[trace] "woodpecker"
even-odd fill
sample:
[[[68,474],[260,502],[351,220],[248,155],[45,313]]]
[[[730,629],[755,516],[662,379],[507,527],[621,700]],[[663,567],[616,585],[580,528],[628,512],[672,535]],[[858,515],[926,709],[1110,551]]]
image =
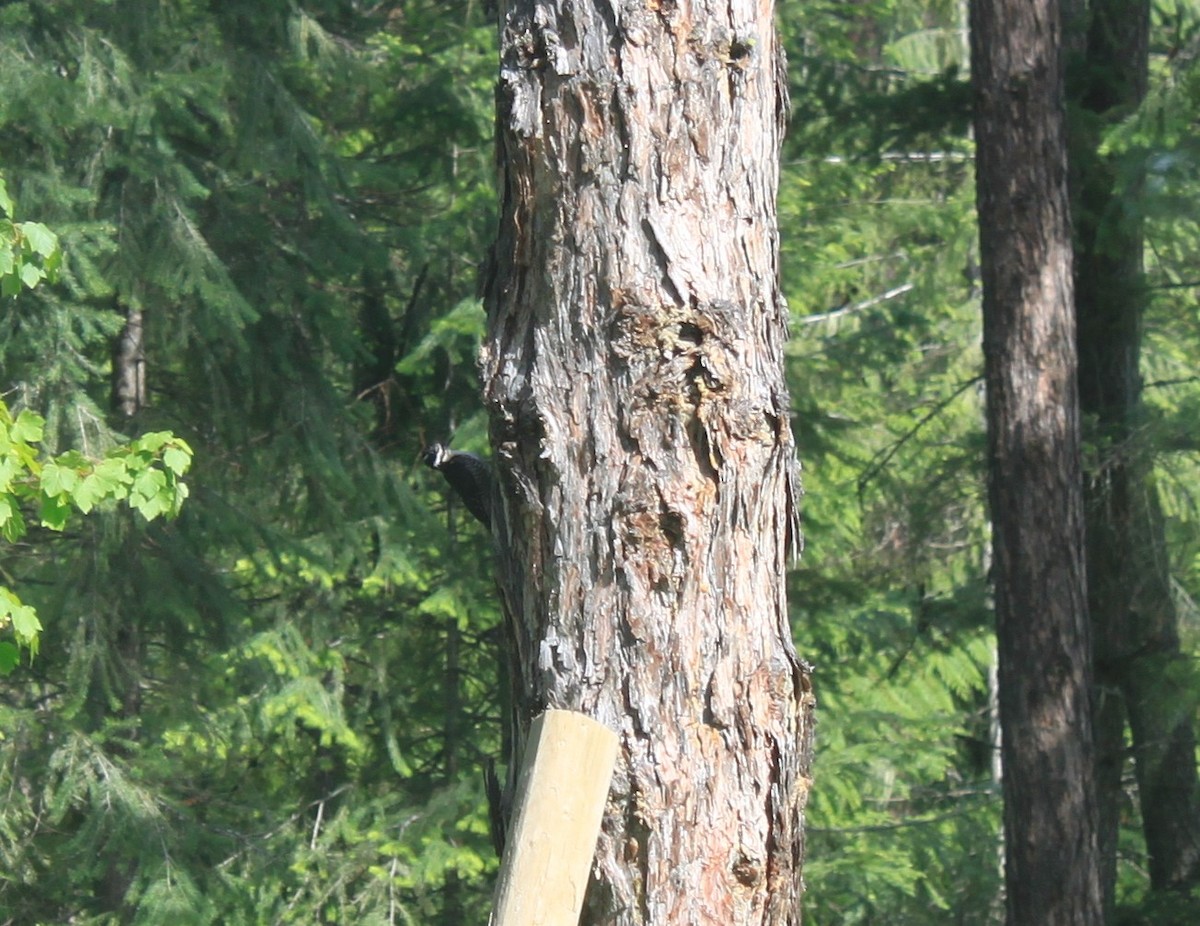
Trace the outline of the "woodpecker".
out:
[[[490,464],[475,454],[453,450],[440,443],[433,443],[423,452],[422,459],[427,466],[440,472],[471,513],[490,530],[491,526],[491,508],[493,493],[493,477]]]

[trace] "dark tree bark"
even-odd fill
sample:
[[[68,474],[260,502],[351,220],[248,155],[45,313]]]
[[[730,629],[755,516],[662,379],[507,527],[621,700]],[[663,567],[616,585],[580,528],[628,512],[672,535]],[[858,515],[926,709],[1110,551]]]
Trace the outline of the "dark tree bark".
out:
[[[1111,906],[1115,874],[1122,770],[1125,751],[1124,720],[1129,720],[1152,888],[1183,889],[1200,882],[1200,811],[1192,711],[1179,707],[1187,703],[1186,662],[1180,648],[1162,516],[1153,480],[1151,451],[1138,441],[1142,412],[1139,364],[1144,298],[1142,225],[1136,209],[1122,209],[1115,166],[1099,150],[1103,128],[1132,111],[1145,97],[1148,77],[1149,3],[1145,0],[1091,0],[1077,86],[1081,114],[1072,127],[1072,173],[1076,239],[1075,269],[1081,406],[1093,448],[1085,475],[1089,604],[1094,630],[1097,700],[1098,791],[1106,905]]]
[[[995,600],[999,661],[999,702],[1002,733],[1007,919],[1011,925],[1100,923],[1102,913],[1098,871],[1083,524],[1063,78],[1059,52],[1063,35],[1057,0],[975,0],[971,7],[972,70],[976,109],[978,210],[980,221],[989,456],[989,495],[993,527]]]
[[[776,169],[787,100],[770,4],[739,0],[624,4],[522,0],[502,5],[498,138],[503,204],[500,230],[486,288],[489,330],[482,357],[501,490],[495,528],[514,664],[514,701],[521,734],[533,713],[548,706],[582,710],[618,731],[623,746],[599,844],[584,922],[611,924],[798,924],[813,707],[808,672],[793,649],[785,598],[784,565],[798,537],[794,504],[798,490],[782,363],[787,311],[777,289]]]

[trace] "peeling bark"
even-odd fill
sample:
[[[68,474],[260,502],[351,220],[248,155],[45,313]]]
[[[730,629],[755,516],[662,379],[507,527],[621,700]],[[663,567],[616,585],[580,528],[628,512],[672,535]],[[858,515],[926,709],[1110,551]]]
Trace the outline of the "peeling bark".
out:
[[[584,711],[619,732],[622,746],[583,922],[622,924],[791,924],[799,922],[804,806],[809,786],[813,702],[807,667],[794,654],[785,598],[784,565],[799,541],[796,511],[798,485],[782,364],[787,312],[778,290],[776,196],[779,145],[787,103],[770,3],[568,2],[504,4],[498,101],[502,218],[485,292],[490,324],[482,361],[501,491],[496,529],[513,664],[514,703],[521,734],[534,712],[550,706]]]

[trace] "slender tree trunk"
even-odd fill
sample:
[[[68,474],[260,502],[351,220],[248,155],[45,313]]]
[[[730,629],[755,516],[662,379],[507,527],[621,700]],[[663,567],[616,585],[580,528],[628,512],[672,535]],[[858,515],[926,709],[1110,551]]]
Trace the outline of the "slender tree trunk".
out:
[[[142,713],[147,641],[143,626],[136,620],[130,620],[122,610],[111,606],[99,608],[92,619],[94,632],[104,638],[90,642],[105,653],[92,661],[92,675],[87,696],[90,718],[87,728],[88,734],[103,738],[105,752],[118,761],[129,761],[136,742],[141,739],[140,720]],[[96,902],[103,912],[125,918],[130,914],[126,896],[133,881],[136,865],[123,853],[114,853],[106,857],[93,882]],[[111,576],[124,574],[137,554],[137,538],[130,533],[131,512],[119,512],[114,516],[122,522],[120,547],[109,556],[108,567],[101,572]],[[107,738],[109,724],[122,732],[119,736]]]
[[[795,459],[782,366],[787,310],[777,290],[776,196],[778,153],[787,100],[770,4],[738,0],[625,4],[516,0],[502,5],[498,140],[503,196],[501,225],[486,293],[490,324],[482,361],[502,496],[495,529],[514,663],[514,696],[521,728],[545,706],[582,710],[619,732],[622,746],[583,922],[613,924],[798,924],[813,707],[808,672],[793,650],[785,598],[784,565],[797,540]]]
[[[146,405],[145,365],[143,315],[142,311],[131,306],[126,309],[126,321],[113,349],[111,401],[114,409],[126,418],[132,417]]]
[[[398,356],[398,342],[397,325],[390,316],[385,293],[389,281],[385,273],[375,267],[365,267],[361,274],[361,292],[358,303],[358,322],[364,349],[362,356],[358,358],[355,371],[354,394],[357,399],[370,401],[375,409],[375,426],[372,436],[377,445],[387,447],[394,441],[399,417],[393,403],[396,398],[395,367]]]
[[[445,623],[445,644],[443,738],[444,744],[444,777],[446,786],[452,786],[458,782],[460,771],[460,753],[462,749],[463,705],[461,652],[462,634],[457,618],[448,618]],[[449,868],[444,876],[440,922],[447,924],[462,924],[466,917],[463,901],[462,881],[457,869]]]
[[[1098,874],[1082,504],[1063,79],[1060,60],[1061,18],[1057,0],[975,0],[971,8],[972,68],[976,106],[978,209],[980,217],[989,454],[989,492],[993,529],[1005,820],[1007,918],[1011,926],[1101,923],[1101,900]]]
[[[1137,431],[1142,412],[1139,364],[1144,296],[1142,226],[1136,210],[1121,209],[1115,166],[1098,151],[1104,126],[1132,111],[1145,97],[1148,77],[1149,3],[1145,0],[1092,0],[1078,90],[1083,114],[1073,128],[1072,171],[1077,249],[1075,269],[1081,406],[1094,450],[1085,476],[1089,601],[1094,630],[1098,696],[1099,797],[1108,904],[1113,891],[1124,744],[1123,716],[1128,716],[1153,889],[1181,889],[1200,882],[1200,810],[1192,711],[1179,709],[1187,701],[1186,662],[1181,654],[1164,531],[1148,448],[1139,446]]]

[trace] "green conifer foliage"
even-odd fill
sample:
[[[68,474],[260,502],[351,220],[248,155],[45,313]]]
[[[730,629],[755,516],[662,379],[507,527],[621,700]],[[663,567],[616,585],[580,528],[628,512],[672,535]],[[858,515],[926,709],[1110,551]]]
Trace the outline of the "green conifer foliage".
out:
[[[806,869],[808,922],[986,922],[1001,919],[999,801],[988,699],[992,647],[984,473],[972,163],[965,79],[965,10],[958,4],[888,3],[794,5],[783,10],[792,77],[790,155],[781,183],[785,288],[793,308],[792,373],[794,427],[806,467],[805,554],[793,579],[796,635],[804,651],[816,654],[820,721]],[[1152,408],[1138,451],[1152,455],[1167,524],[1185,650],[1196,653],[1195,441],[1182,435],[1195,432],[1195,147],[1196,57],[1195,4],[1155,6],[1151,90],[1145,105],[1109,133],[1105,151],[1122,155],[1122,210],[1146,220],[1150,295],[1142,357],[1146,404]],[[1132,792],[1122,835],[1119,899],[1135,901],[1146,892],[1144,853]],[[1177,706],[1195,715],[1194,700]]]
[[[966,134],[970,106],[960,74],[967,54],[957,5],[874,4],[857,20],[820,5],[785,14],[793,79],[788,169],[781,180],[785,289],[792,307],[791,378],[795,429],[805,467],[805,553],[793,579],[794,627],[803,651],[814,654],[820,725],[808,834],[806,919],[816,923],[987,922],[999,909],[999,795],[993,777],[988,709],[988,675],[993,646],[988,596],[978,303],[971,147]]]
[[[454,922],[480,918],[492,859],[479,769],[497,748],[496,657],[485,539],[458,517],[442,517],[440,488],[414,465],[427,438],[477,441],[473,352],[483,320],[472,292],[489,233],[492,36],[477,9],[419,2],[368,10],[345,4],[114,3],[13,3],[0,10],[0,166],[22,208],[60,232],[66,256],[57,283],[0,304],[0,368],[9,404],[44,416],[46,449],[101,454],[131,437],[170,427],[196,450],[189,503],[178,521],[159,527],[114,512],[4,552],[4,572],[37,608],[44,624],[42,657],[0,682],[0,787],[11,796],[0,808],[0,907],[13,922]],[[113,344],[135,312],[143,321],[146,401],[130,418],[112,409]]]

